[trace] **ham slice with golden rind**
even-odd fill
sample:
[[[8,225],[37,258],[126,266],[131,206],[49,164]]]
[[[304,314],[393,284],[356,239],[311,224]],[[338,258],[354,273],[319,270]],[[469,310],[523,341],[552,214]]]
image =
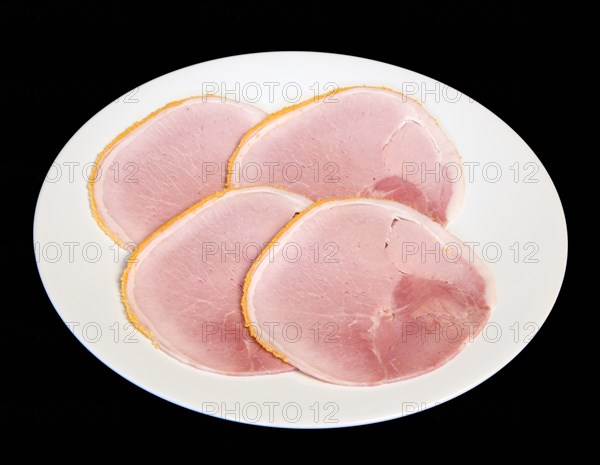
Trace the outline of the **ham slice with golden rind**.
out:
[[[244,326],[240,303],[245,275],[259,252],[284,225],[310,204],[309,200],[299,195],[268,187],[255,187],[223,191],[195,205],[160,228],[144,241],[131,257],[122,279],[122,295],[129,319],[159,347],[173,357],[196,368],[228,375],[247,375],[277,373],[293,369],[262,348],[250,335]]]
[[[357,198],[353,199],[336,199],[318,202],[291,221],[254,263],[247,277],[242,304],[246,322],[252,333],[263,346],[309,375],[336,384],[363,386],[388,383],[424,374],[441,366],[457,355],[483,328],[495,303],[495,284],[487,266],[460,241],[435,222],[405,205],[386,200]]]
[[[230,186],[269,185],[287,188],[315,200],[358,196],[392,199],[408,205],[444,225],[456,216],[462,205],[464,194],[464,180],[462,163],[458,152],[435,120],[420,104],[404,95],[387,89],[368,87],[352,87],[338,90],[315,101],[311,100],[286,108],[264,120],[245,135],[229,164],[228,181]]]
[[[264,112],[250,105],[227,101],[215,96],[203,96],[169,103],[129,128],[112,141],[99,156],[89,183],[92,213],[103,230],[120,245],[138,244],[153,231],[168,220],[203,198],[223,189],[225,185],[225,174],[227,161],[245,132],[266,116]]]

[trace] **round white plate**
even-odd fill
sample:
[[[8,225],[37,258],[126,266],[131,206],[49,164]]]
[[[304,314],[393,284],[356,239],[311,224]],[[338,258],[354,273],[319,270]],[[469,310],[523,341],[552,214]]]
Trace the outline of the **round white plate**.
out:
[[[501,369],[523,349],[548,316],[560,289],[565,270],[567,253],[566,225],[560,200],[549,176],[535,154],[511,128],[484,107],[459,92],[423,75],[390,65],[355,57],[315,53],[277,52],[232,57],[195,65],[169,74],[137,87],[99,112],[74,135],[55,160],[39,195],[34,224],[35,251],[43,284],[58,313],[82,343],[103,362],[130,381],[163,398],[199,412],[241,422],[288,427],[332,427],[371,423],[414,413],[450,399],[474,387]],[[197,370],[178,362],[156,349],[127,322],[119,296],[119,280],[127,256],[97,226],[90,213],[86,181],[97,154],[123,129],[170,101],[211,92],[251,103],[269,112],[339,87],[364,84],[391,87],[423,102],[454,142],[465,161],[467,181],[465,204],[459,216],[448,229],[467,243],[487,261],[497,281],[498,304],[482,334],[455,359],[434,372],[409,380],[376,387],[351,388],[328,384],[296,372],[280,375],[248,377],[228,377]],[[109,174],[125,176],[127,172],[115,170]]]

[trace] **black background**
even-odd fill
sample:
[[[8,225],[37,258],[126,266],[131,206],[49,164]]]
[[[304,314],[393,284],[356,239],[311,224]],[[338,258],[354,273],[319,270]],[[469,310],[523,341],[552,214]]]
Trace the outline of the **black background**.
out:
[[[5,111],[17,116],[14,124],[4,124],[4,184],[17,186],[7,204],[15,235],[5,244],[7,251],[16,253],[18,268],[11,283],[18,289],[24,303],[6,309],[2,321],[3,351],[12,373],[10,384],[15,393],[2,399],[2,419],[46,427],[64,421],[76,426],[107,422],[112,427],[136,428],[150,425],[190,423],[216,432],[225,431],[247,432],[251,427],[207,417],[166,402],[129,383],[97,360],[74,338],[53,309],[38,278],[31,242],[31,228],[37,195],[53,159],[77,129],[104,106],[140,84],[171,71],[211,59],[252,52],[279,50],[325,51],[365,57],[408,68],[444,82],[479,101],[508,123],[532,147],[554,180],[568,215],[564,159],[557,146],[560,125],[555,90],[563,84],[558,70],[566,64],[560,50],[560,21],[552,9],[529,9],[517,2],[395,2],[393,10],[376,3],[354,8],[343,2],[236,2],[197,4],[198,12],[172,2],[157,9],[149,5],[125,6],[118,2],[4,3],[2,18],[5,42],[2,96]],[[564,290],[548,320],[528,347],[509,365],[480,386],[454,400],[414,416],[360,428],[364,431],[394,430],[401,434],[434,435],[469,427],[485,434],[500,426],[517,441],[532,431],[550,431],[574,406],[576,400],[566,391],[564,361],[572,357],[562,335],[569,311]]]

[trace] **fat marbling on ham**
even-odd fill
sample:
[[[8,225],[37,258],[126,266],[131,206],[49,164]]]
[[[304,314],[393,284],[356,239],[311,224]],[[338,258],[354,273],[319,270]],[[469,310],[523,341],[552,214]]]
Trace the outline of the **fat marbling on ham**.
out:
[[[225,185],[225,166],[243,134],[266,116],[264,112],[250,105],[227,101],[215,96],[204,96],[173,102],[156,111],[118,136],[99,156],[89,184],[92,211],[100,226],[120,245],[138,244],[153,231],[168,220],[203,198],[223,189]]]
[[[322,380],[343,385],[376,385],[413,377],[436,369],[457,355],[471,338],[481,331],[495,303],[495,282],[483,261],[442,227],[417,211],[394,201],[358,198],[354,199],[335,199],[316,203],[292,221],[254,263],[247,277],[242,304],[247,325],[262,345],[304,372]]]
[[[287,188],[315,200],[326,198],[360,196],[391,199],[408,205],[444,225],[459,213],[463,200],[464,186],[461,159],[456,149],[431,115],[417,102],[399,93],[387,89],[368,87],[351,87],[287,108],[269,117],[246,134],[230,161],[228,179],[230,186],[269,185]]]
[[[288,371],[292,368],[262,348],[250,335],[244,326],[240,303],[245,275],[259,252],[284,225],[312,202],[300,195],[269,187],[254,187],[223,191],[197,204],[156,231],[144,241],[130,259],[122,280],[122,295],[129,318],[163,350],[178,360],[200,369],[228,375],[246,375],[275,373]]]

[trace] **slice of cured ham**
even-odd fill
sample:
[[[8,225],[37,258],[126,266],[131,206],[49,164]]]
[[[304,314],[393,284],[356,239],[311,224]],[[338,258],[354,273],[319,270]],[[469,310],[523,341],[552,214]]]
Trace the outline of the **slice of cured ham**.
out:
[[[263,121],[245,135],[230,162],[228,182],[232,186],[244,186],[256,184],[285,187],[315,200],[327,198],[357,196],[392,199],[408,205],[444,225],[456,215],[462,205],[464,190],[461,159],[453,145],[432,116],[417,102],[399,93],[381,88],[353,87],[339,90],[316,101],[312,100],[284,109]]]
[[[481,331],[495,302],[495,287],[493,279],[485,264],[444,228],[413,209],[393,201],[357,198],[328,200],[316,203],[292,221],[254,263],[247,277],[242,304],[246,321],[252,333],[265,347],[306,373],[329,382],[347,385],[375,385],[413,377],[436,369],[457,355],[469,341]]]
[[[225,165],[243,134],[266,116],[264,112],[249,105],[222,100],[218,97],[204,96],[170,103],[129,128],[112,141],[99,156],[89,184],[92,211],[100,226],[120,245],[131,243],[138,244],[153,231],[168,220],[203,198],[223,189],[225,185]]]
[[[250,335],[244,326],[240,303],[245,275],[261,249],[296,214],[310,204],[309,200],[299,195],[268,187],[254,187],[221,192],[197,204],[156,231],[144,241],[132,256],[122,278],[122,296],[129,319],[163,350],[180,361],[201,369],[228,375],[246,375],[285,372],[292,368],[262,348]]]

